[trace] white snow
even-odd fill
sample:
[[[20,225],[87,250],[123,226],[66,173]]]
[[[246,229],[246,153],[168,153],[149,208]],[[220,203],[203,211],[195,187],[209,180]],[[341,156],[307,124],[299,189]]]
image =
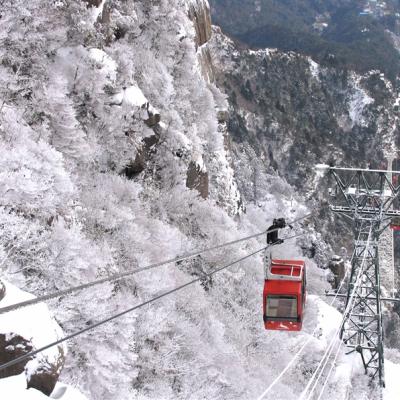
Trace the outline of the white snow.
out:
[[[198,167],[200,171],[205,172],[207,171],[202,155],[198,152],[194,152],[193,157],[192,157],[194,162],[195,162]]]
[[[135,86],[131,86],[127,88],[126,88],[124,92],[123,102],[124,102],[133,106],[141,107],[142,106],[148,102],[148,101],[141,90],[137,87]]]
[[[47,400],[50,398],[38,390],[32,388],[28,389],[26,387],[26,380],[24,374],[21,374],[16,376],[0,379],[0,388],[1,398],[5,400]],[[87,398],[77,390],[71,386],[60,383],[57,384],[50,397],[51,399],[68,400],[87,400]]]
[[[349,108],[348,109],[349,115],[354,127],[354,125],[358,125],[365,126],[366,124],[365,118],[363,117],[363,113],[366,106],[370,104],[374,103],[374,99],[368,95],[366,91],[361,87],[359,83],[359,79],[353,79],[353,92],[350,97],[348,103]]]
[[[47,306],[43,303],[0,315],[0,332],[6,334],[10,337],[17,335],[22,336],[25,340],[30,340],[35,350],[63,337],[63,332],[59,326],[51,316]],[[2,280],[6,288],[6,295],[0,303],[0,307],[5,307],[20,302],[35,298],[36,297],[19,289],[5,280]],[[39,365],[40,360],[47,360],[51,363],[56,363],[58,359],[59,353],[58,347],[55,346],[40,353],[32,360],[27,363],[26,368],[27,377],[33,373]],[[65,354],[67,349],[65,345],[61,345],[63,348]]]
[[[396,99],[394,105],[394,107],[399,107],[400,103],[400,94]]]
[[[103,10],[106,0],[103,0],[99,6],[97,7],[91,7],[90,11],[90,15],[91,23],[94,24],[98,19],[101,14],[102,14]]]
[[[117,63],[106,53],[102,50],[95,48],[93,48],[89,50],[89,56],[92,60],[98,64],[106,76],[113,81],[115,81],[116,77]]]
[[[309,295],[308,299],[316,304],[318,308],[318,316],[317,320],[318,322],[318,326],[322,328],[328,332],[335,332],[340,325],[342,318],[342,314],[333,307],[325,302],[321,298],[316,295]]]
[[[278,49],[274,48],[264,48],[266,49],[252,50],[248,50],[248,54],[257,56],[261,56],[268,57],[272,55],[273,54],[278,52]]]
[[[384,397],[383,395],[383,400],[400,400],[400,364],[395,364],[389,360],[385,360],[385,379],[386,387],[383,391]]]
[[[132,85],[124,89],[113,96],[112,100],[112,104],[125,105],[141,108],[148,103],[147,99],[144,95],[140,88]]]
[[[0,389],[1,397],[5,399],[26,400],[41,400],[48,399],[48,397],[39,391],[35,389],[26,389],[26,379],[23,373],[19,375],[10,377],[2,379],[0,379]]]
[[[311,74],[315,79],[319,81],[319,76],[320,68],[319,64],[318,64],[310,58],[309,57],[310,70]]]

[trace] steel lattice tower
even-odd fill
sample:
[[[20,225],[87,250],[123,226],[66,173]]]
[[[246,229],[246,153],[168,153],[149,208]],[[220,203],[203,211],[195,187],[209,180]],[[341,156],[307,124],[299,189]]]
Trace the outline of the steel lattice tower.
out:
[[[355,243],[354,252],[346,302],[346,306],[355,287],[353,302],[347,315],[345,315],[345,321],[341,331],[340,336],[352,352],[356,351],[360,353],[365,370],[373,377],[379,375],[379,383],[384,384],[384,378],[383,335],[380,290],[379,259],[378,235],[377,224],[367,222],[358,228],[359,235]],[[356,282],[358,276],[360,280]]]
[[[378,377],[380,385],[384,387],[384,365],[382,315],[379,255],[379,239],[381,234],[390,224],[392,219],[400,216],[400,211],[394,209],[393,204],[395,200],[399,195],[399,187],[392,184],[392,171],[344,168],[338,168],[326,166],[317,166],[322,170],[327,170],[333,187],[329,189],[331,197],[330,208],[333,212],[345,216],[351,221],[355,236],[354,249],[350,277],[346,299],[346,307],[351,299],[352,303],[349,311],[344,317],[344,323],[341,330],[340,336],[349,349],[351,353],[356,351],[360,354],[365,370],[372,378]]]

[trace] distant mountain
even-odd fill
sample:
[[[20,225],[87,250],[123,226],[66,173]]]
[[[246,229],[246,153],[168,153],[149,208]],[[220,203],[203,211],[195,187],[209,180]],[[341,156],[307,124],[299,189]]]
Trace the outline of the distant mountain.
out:
[[[286,51],[294,51],[312,56],[317,61],[325,65],[334,66],[355,70],[362,73],[375,69],[381,70],[393,81],[400,72],[400,54],[394,45],[400,34],[400,1],[362,0],[351,1],[345,0],[283,0],[279,1],[269,0],[244,1],[211,0],[214,23],[220,26],[228,34],[253,48],[276,48]]]

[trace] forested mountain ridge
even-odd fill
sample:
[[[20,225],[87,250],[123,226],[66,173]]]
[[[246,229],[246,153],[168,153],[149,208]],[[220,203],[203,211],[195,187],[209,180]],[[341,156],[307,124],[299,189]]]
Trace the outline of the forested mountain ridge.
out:
[[[362,75],[334,68],[323,67],[308,57],[292,52],[288,53],[273,49],[267,49],[255,51],[240,48],[216,27],[212,39],[212,52],[215,63],[215,71],[218,84],[229,96],[230,116],[228,127],[233,143],[234,157],[240,190],[246,201],[255,202],[262,200],[263,196],[259,189],[264,176],[263,171],[285,177],[288,182],[317,206],[318,202],[325,199],[327,188],[321,185],[315,186],[314,166],[321,162],[333,165],[358,166],[375,168],[385,164],[386,156],[396,154],[399,143],[399,96],[392,83],[377,71],[372,71]],[[332,215],[324,210],[319,219],[320,230],[337,250],[344,245],[350,253],[352,244],[352,231],[339,219],[334,220]]]
[[[398,0],[377,0],[343,1],[288,0],[276,2],[271,0],[240,1],[211,0],[214,21],[228,34],[254,48],[276,48],[286,51],[294,51],[309,55],[324,65],[354,70],[363,73],[373,69],[381,69],[394,83],[400,71],[400,55],[396,43],[400,30],[400,5]]]

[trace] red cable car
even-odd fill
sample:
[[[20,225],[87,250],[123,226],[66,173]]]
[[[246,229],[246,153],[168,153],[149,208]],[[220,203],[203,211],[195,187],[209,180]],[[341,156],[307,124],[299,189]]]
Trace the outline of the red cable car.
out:
[[[393,217],[390,224],[390,228],[395,231],[400,231],[400,217]]]
[[[263,296],[263,314],[265,329],[272,330],[299,331],[302,329],[303,312],[304,312],[306,297],[306,269],[305,262],[301,260],[282,260],[272,259],[270,264],[267,268]]]

